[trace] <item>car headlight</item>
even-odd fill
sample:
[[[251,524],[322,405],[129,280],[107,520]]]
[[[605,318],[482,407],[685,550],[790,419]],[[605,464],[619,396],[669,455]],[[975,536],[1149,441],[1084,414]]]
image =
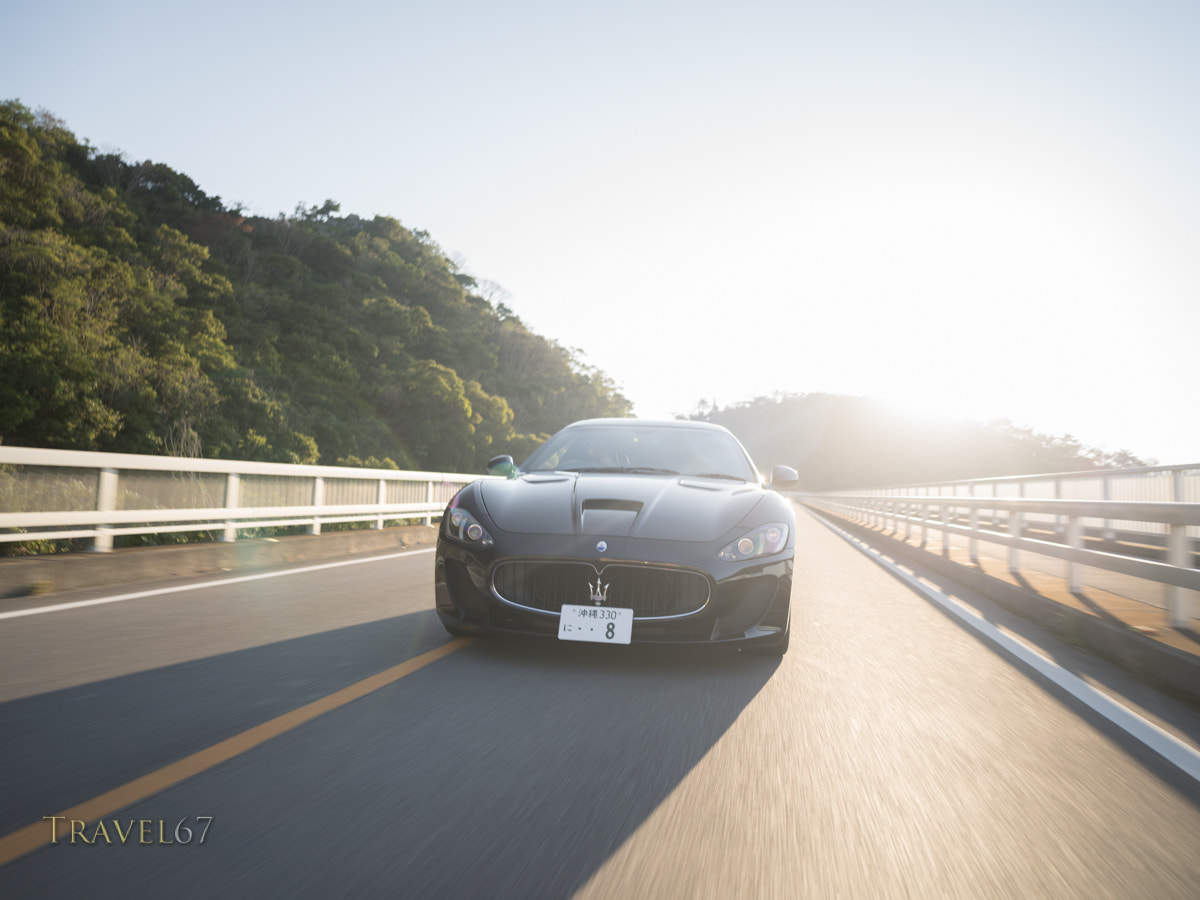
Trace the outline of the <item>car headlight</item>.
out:
[[[470,512],[457,507],[450,510],[446,524],[447,532],[449,536],[465,542],[479,544],[485,546],[491,546],[494,542],[490,535]]]
[[[788,537],[788,525],[781,523],[771,523],[756,528],[722,548],[716,555],[722,560],[734,562],[779,552],[786,544]]]

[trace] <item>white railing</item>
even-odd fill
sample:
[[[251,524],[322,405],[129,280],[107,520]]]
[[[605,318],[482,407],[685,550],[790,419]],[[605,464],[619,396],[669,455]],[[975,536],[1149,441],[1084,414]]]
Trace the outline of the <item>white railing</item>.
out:
[[[1095,470],[930,483],[878,489],[869,493],[900,497],[923,496],[946,496],[1115,501],[1200,502],[1200,464]],[[1130,530],[1152,534],[1159,530],[1145,524],[1125,523]],[[1113,538],[1111,522],[1104,522],[1108,537]]]
[[[0,446],[0,542],[92,538],[94,550],[111,551],[114,536],[179,532],[217,531],[222,541],[235,541],[240,530],[266,527],[305,526],[310,534],[320,534],[322,525],[366,521],[381,529],[387,521],[418,520],[427,524],[439,515],[457,490],[480,475],[456,474],[52,450]]]
[[[980,542],[1007,546],[1009,571],[1019,572],[1021,552],[1026,551],[1066,561],[1069,591],[1081,590],[1084,565],[1168,585],[1167,608],[1173,626],[1188,627],[1194,614],[1192,592],[1200,590],[1200,569],[1196,569],[1196,555],[1200,550],[1200,503],[1187,499],[1200,478],[1200,465],[998,479],[851,492],[797,495],[809,506],[888,532],[909,543],[917,532],[922,548],[930,531],[942,532],[942,555],[950,557],[951,536],[966,537],[971,562],[977,561]],[[1168,494],[1166,499],[1066,499],[1064,486],[1092,480],[1092,488],[1108,498],[1119,487],[1126,496],[1141,477],[1143,493]],[[1038,494],[1053,492],[1051,497],[1029,497],[1034,485]]]

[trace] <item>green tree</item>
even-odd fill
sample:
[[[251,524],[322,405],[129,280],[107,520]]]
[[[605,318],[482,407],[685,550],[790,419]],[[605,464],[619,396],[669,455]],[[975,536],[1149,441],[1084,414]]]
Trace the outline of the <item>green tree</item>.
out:
[[[604,374],[583,362],[583,355],[531,332],[507,305],[479,296],[479,282],[446,256],[427,232],[404,227],[395,217],[343,215],[335,200],[273,218],[247,217],[163,162],[131,161],[123,153],[98,153],[52,116],[10,101],[0,105],[0,439],[8,443],[303,462],[374,459],[421,467],[479,469],[489,456],[505,452],[521,458],[546,434],[577,418],[627,414],[631,406]]]

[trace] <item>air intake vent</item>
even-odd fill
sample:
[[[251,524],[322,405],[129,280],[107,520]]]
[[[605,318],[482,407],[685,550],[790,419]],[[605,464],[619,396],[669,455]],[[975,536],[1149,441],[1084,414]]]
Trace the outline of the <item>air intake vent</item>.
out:
[[[710,596],[710,582],[706,576],[696,571],[671,568],[625,564],[609,564],[599,569],[588,563],[540,562],[503,562],[493,571],[492,590],[498,598],[512,605],[541,612],[558,614],[563,603],[589,605],[592,586],[598,577],[607,588],[605,606],[634,609],[635,619],[671,618],[693,614],[706,606]]]
[[[582,511],[595,510],[616,510],[636,513],[641,511],[643,503],[636,501],[613,499],[585,499],[582,505]]]

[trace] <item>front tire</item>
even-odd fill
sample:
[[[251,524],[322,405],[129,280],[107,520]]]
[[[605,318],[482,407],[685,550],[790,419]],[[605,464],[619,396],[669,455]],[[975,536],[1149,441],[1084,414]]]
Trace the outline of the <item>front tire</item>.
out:
[[[465,637],[478,635],[478,631],[464,624],[460,624],[458,620],[438,610],[437,613],[438,618],[445,630],[453,637]]]

